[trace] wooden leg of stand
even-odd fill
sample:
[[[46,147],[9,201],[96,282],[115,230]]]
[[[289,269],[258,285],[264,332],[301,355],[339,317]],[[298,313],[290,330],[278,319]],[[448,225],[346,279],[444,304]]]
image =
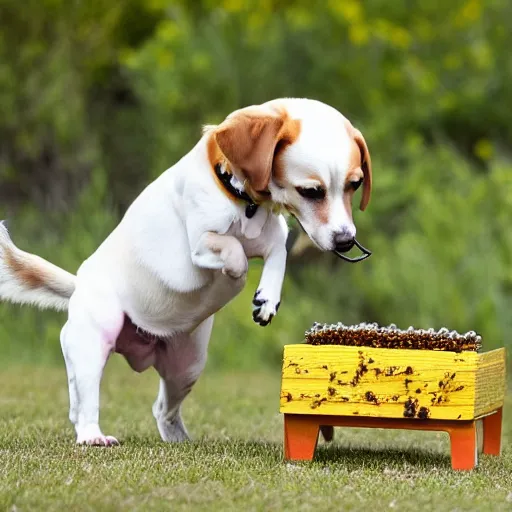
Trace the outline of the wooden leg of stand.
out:
[[[315,416],[284,414],[284,456],[286,460],[312,460],[317,445],[319,429],[319,424],[318,420]]]
[[[472,470],[477,464],[477,439],[476,422],[472,421],[459,426],[455,426],[449,430],[451,445],[451,454],[452,468],[456,470]]]
[[[334,427],[330,425],[322,425],[324,426],[320,426],[320,431],[323,437],[326,442],[332,442],[334,437]]]
[[[501,447],[502,416],[503,412],[503,408],[499,408],[497,412],[484,418],[483,419],[483,454],[500,455]]]

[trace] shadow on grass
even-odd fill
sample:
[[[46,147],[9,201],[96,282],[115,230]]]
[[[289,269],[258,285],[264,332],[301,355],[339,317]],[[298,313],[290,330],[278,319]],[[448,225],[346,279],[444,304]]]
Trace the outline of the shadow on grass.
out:
[[[361,469],[362,464],[366,465],[371,465],[373,469],[384,469],[390,466],[399,466],[408,465],[424,467],[426,463],[431,466],[451,468],[451,459],[449,454],[439,453],[431,450],[423,449],[412,449],[408,447],[403,450],[393,448],[385,449],[349,448],[337,445],[323,446],[317,448],[314,461],[321,463],[339,463],[348,469]]]
[[[407,465],[422,468],[426,466],[451,469],[451,461],[449,453],[441,453],[431,450],[406,447],[402,450],[394,448],[384,449],[369,449],[365,447],[346,447],[335,444],[326,445],[322,444],[317,447],[312,463],[316,465],[338,464],[349,470],[359,470],[363,467],[370,467],[375,470]],[[129,437],[123,442],[123,446],[132,446],[163,449],[176,456],[183,455],[208,458],[229,457],[235,458],[241,461],[259,461],[274,465],[287,463],[283,456],[283,445],[279,443],[256,440],[201,438],[181,444],[169,444],[162,441],[155,442],[154,438]],[[312,464],[306,460],[303,464]]]

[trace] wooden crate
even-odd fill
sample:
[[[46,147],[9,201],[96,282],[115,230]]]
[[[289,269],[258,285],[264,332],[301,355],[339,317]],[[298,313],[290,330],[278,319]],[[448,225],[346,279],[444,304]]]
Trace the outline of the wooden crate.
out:
[[[506,382],[505,375],[505,348],[483,353],[370,348],[333,345],[319,345],[298,344],[284,346],[280,411],[285,414],[285,422],[317,425],[316,432],[321,425],[344,425],[378,427],[402,428],[449,431],[452,436],[452,464],[454,454],[453,442],[464,428],[470,442],[466,446],[476,447],[476,434],[475,421],[493,413],[498,414],[492,421],[493,436],[496,436],[497,421],[501,432],[501,410],[504,402]],[[466,455],[465,462],[455,461],[454,466],[467,466],[458,469],[468,469],[476,464],[476,454]],[[499,451],[495,443],[488,453]],[[491,446],[491,441],[487,438],[487,447]],[[288,449],[289,458],[294,458]]]
[[[329,345],[318,346],[298,344],[285,346],[284,352],[280,409],[282,413],[385,417],[390,418],[444,419],[463,420],[474,419],[494,410],[503,404],[505,393],[505,348],[483,353],[469,352],[455,353],[451,352],[350,347]]]

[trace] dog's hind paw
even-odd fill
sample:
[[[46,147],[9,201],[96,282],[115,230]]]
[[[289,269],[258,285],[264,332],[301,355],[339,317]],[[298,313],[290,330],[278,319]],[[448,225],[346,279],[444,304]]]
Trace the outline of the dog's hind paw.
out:
[[[261,326],[265,326],[271,323],[273,317],[277,314],[280,305],[279,301],[276,305],[269,300],[264,298],[260,289],[255,294],[252,302],[253,306],[253,320]]]
[[[180,418],[179,420],[171,421],[163,421],[157,420],[157,424],[162,440],[166,442],[173,443],[179,443],[183,442],[190,441],[190,438]]]

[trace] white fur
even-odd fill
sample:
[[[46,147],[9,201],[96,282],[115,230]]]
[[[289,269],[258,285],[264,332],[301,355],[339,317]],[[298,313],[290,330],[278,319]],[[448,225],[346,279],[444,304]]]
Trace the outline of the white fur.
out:
[[[166,171],[137,197],[117,227],[91,256],[81,265],[76,277],[33,255],[21,251],[13,245],[4,226],[0,225],[0,299],[68,310],[68,319],[61,332],[61,343],[67,369],[70,401],[70,419],[75,426],[78,443],[108,445],[118,443],[115,438],[103,434],[99,426],[99,391],[102,372],[110,354],[115,348],[126,315],[144,332],[166,338],[167,342],[145,356],[127,357],[131,365],[139,371],[154,365],[161,378],[159,393],[153,411],[162,439],[169,441],[179,441],[189,438],[180,415],[182,402],[204,368],[214,314],[237,295],[244,286],[249,257],[263,257],[264,265],[254,307],[255,320],[265,324],[277,313],[285,273],[287,226],[283,216],[274,214],[275,208],[286,203],[294,205],[299,212],[299,219],[311,238],[324,250],[331,250],[333,233],[345,229],[355,236],[355,228],[343,209],[342,195],[348,160],[349,137],[341,113],[317,101],[288,99],[278,101],[292,118],[301,120],[300,138],[284,152],[287,186],[283,188],[270,183],[272,198],[269,208],[260,207],[252,219],[245,218],[245,205],[230,200],[215,181],[207,156],[208,129],[195,147],[171,168]],[[306,201],[297,194],[294,187],[311,185],[311,174],[316,175],[328,186],[329,222],[321,225]],[[33,289],[27,287],[6,263],[6,251],[11,251],[20,262],[43,277],[46,285]]]

